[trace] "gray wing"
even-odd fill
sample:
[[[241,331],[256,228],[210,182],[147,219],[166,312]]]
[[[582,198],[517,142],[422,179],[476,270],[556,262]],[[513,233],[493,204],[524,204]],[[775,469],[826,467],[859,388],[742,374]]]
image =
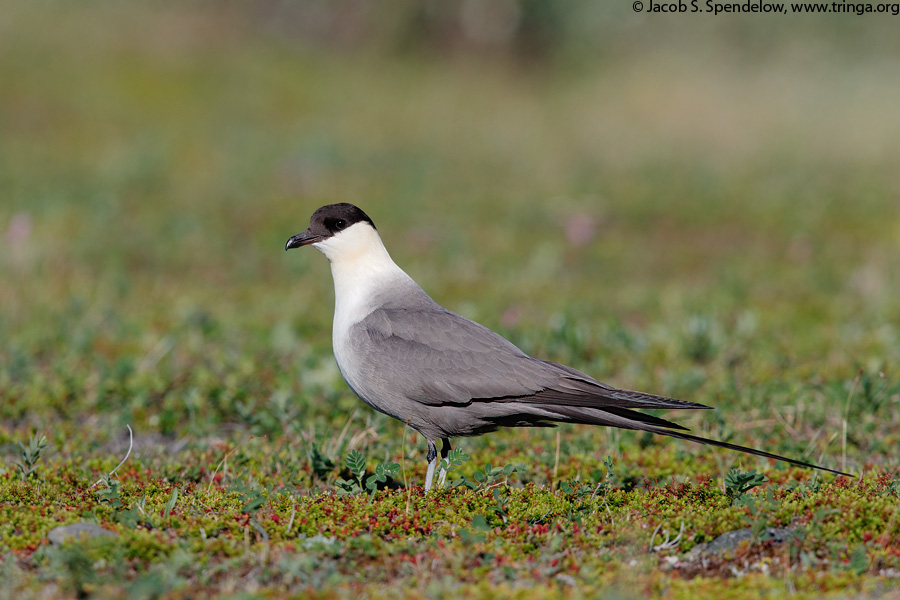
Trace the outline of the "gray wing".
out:
[[[427,308],[379,308],[353,327],[351,336],[363,338],[355,346],[362,362],[381,378],[387,379],[406,397],[428,405],[469,404],[473,399],[512,397],[534,394],[546,385],[546,375],[534,372],[532,360],[509,341],[481,325],[435,305]]]
[[[360,358],[371,372],[386,380],[405,397],[427,405],[465,405],[481,401],[525,402],[539,405],[612,409],[643,408],[709,408],[700,404],[614,388],[570,367],[532,358],[497,333],[435,304],[429,307],[413,308],[390,307],[378,309],[354,326],[351,336],[362,338],[355,345]]]
[[[449,431],[438,426],[427,433],[421,429],[428,439],[454,435],[475,435],[494,430],[501,426],[543,426],[559,421],[636,429],[747,453],[848,476],[852,475],[765,451],[687,434],[682,426],[632,409],[637,408],[711,408],[705,405],[609,387],[570,367],[531,358],[511,343],[489,329],[435,305],[424,308],[384,308],[375,311],[352,328],[351,337],[355,338],[355,351],[368,376],[379,379],[410,400],[430,406],[470,406],[477,414],[462,417],[461,428]],[[515,402],[510,411],[488,414],[490,405],[478,406],[482,402]],[[406,415],[396,417],[406,421]],[[454,415],[465,411],[453,410]]]

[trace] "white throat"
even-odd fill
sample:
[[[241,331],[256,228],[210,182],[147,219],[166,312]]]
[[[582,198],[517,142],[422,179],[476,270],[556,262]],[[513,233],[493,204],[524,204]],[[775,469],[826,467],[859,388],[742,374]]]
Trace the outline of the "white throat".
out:
[[[360,222],[312,246],[324,254],[330,260],[335,290],[335,309],[333,329],[334,342],[336,349],[351,326],[360,321],[375,309],[374,302],[384,291],[412,279],[394,263],[383,244],[377,231],[368,223]]]

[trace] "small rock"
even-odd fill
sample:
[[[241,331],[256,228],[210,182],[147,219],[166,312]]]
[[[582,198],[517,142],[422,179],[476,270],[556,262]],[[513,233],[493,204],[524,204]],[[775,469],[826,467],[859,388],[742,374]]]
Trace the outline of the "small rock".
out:
[[[81,522],[55,528],[48,532],[47,536],[51,543],[59,545],[69,540],[106,536],[118,536],[117,533],[110,531],[88,522]]]
[[[720,554],[734,551],[741,542],[752,540],[752,530],[748,528],[724,533],[710,542],[697,545],[688,554],[687,559],[693,559],[703,555]],[[770,527],[759,537],[758,541],[765,542],[782,543],[791,539],[793,533],[793,529]]]

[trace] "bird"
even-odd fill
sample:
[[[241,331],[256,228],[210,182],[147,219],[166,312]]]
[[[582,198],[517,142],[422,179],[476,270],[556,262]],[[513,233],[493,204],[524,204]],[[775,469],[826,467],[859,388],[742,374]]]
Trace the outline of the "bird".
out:
[[[442,440],[441,457],[446,459],[451,449],[450,438],[483,435],[503,427],[551,427],[559,423],[588,424],[649,432],[754,455],[850,477],[847,473],[753,448],[693,435],[683,426],[657,416],[639,412],[643,409],[711,409],[708,405],[609,386],[572,367],[532,357],[494,331],[439,305],[391,258],[370,216],[350,202],[325,205],[312,214],[308,229],[287,239],[285,251],[309,245],[323,253],[330,262],[334,285],[333,352],[341,374],[352,391],[369,406],[406,424],[424,437],[427,444],[425,492],[431,490],[437,461],[436,441]],[[437,481],[442,488],[446,473],[442,466]]]

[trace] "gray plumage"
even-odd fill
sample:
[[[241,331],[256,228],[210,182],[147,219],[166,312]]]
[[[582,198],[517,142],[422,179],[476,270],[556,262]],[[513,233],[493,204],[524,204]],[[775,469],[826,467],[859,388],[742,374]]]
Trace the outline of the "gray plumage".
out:
[[[419,288],[395,289],[380,298],[382,306],[351,327],[349,345],[356,368],[341,367],[356,393],[377,410],[406,422],[429,440],[483,434],[504,426],[546,426],[555,421],[586,423],[639,429],[638,423],[681,429],[679,425],[629,409],[642,408],[708,408],[703,405],[613,388],[569,367],[532,358],[503,337],[472,321],[439,306]]]
[[[656,416],[640,413],[639,409],[709,409],[706,405],[611,387],[571,367],[532,358],[498,334],[437,304],[389,258],[370,218],[352,204],[322,206],[312,217],[308,231],[288,239],[286,249],[311,244],[325,254],[331,263],[336,295],[334,334],[335,356],[342,374],[355,393],[373,408],[406,423],[424,436],[429,446],[426,490],[430,487],[436,461],[435,441],[443,440],[442,455],[446,457],[451,437],[480,435],[502,427],[551,426],[559,422],[609,426],[655,433],[725,448],[845,475],[841,472],[764,451],[691,435],[684,427]]]

